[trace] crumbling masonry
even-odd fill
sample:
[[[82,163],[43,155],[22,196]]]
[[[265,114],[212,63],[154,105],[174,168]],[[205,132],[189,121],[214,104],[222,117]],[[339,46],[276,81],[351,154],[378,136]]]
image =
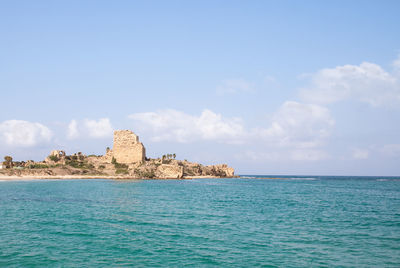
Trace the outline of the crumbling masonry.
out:
[[[113,149],[108,151],[106,155],[107,158],[110,162],[113,156],[118,163],[128,164],[135,163],[144,163],[146,155],[145,154],[145,148],[142,143],[139,142],[139,137],[129,130],[116,130],[114,132]]]

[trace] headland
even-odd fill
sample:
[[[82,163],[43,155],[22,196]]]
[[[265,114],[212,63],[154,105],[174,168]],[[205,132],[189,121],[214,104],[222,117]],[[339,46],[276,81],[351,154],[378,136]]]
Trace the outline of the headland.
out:
[[[42,161],[37,162],[32,160],[24,161],[13,161],[11,156],[6,156],[0,166],[0,180],[54,179],[85,179],[89,178],[100,179],[181,179],[204,178],[222,178],[235,177],[234,173],[234,169],[225,164],[209,165],[205,165],[185,160],[177,160],[175,154],[167,154],[157,158],[147,158],[144,145],[139,141],[139,137],[130,130],[114,130],[113,149],[107,148],[105,155],[86,155],[80,152],[68,155],[62,150],[54,150]]]

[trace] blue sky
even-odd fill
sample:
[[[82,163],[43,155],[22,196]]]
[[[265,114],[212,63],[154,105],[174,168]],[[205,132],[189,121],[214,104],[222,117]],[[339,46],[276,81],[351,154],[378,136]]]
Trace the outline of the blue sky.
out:
[[[238,174],[400,175],[400,15],[400,3],[396,1],[147,1],[3,1],[0,5],[0,75],[1,104],[0,125],[0,155],[11,154],[16,159],[42,159],[53,149],[63,149],[70,153],[77,152],[103,154],[106,146],[112,146],[112,129],[131,129],[140,136],[150,157],[157,157],[166,153],[177,153],[177,158],[197,161],[207,164],[225,162],[236,168]]]

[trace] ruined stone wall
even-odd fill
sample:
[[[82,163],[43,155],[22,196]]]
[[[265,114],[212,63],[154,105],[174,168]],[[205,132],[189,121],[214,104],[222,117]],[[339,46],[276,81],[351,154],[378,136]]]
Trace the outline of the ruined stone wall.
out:
[[[112,154],[118,163],[122,163],[127,164],[138,162],[143,162],[145,159],[145,149],[142,143],[139,142],[139,137],[131,131],[127,130],[118,130],[114,132],[114,140],[113,145]]]

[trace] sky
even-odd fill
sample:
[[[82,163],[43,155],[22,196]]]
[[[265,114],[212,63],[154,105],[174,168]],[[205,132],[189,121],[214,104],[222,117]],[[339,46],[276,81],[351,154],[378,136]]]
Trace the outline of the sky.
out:
[[[359,175],[400,176],[400,1],[69,1],[5,1],[0,2],[0,156],[10,155],[16,160],[43,160],[53,149],[61,149],[70,154],[80,151],[86,154],[105,154],[105,147],[112,147],[112,137],[114,129],[130,129],[138,135],[145,146],[148,157],[156,158],[168,153],[176,153],[177,158],[209,164],[226,163],[235,168],[237,174]]]

